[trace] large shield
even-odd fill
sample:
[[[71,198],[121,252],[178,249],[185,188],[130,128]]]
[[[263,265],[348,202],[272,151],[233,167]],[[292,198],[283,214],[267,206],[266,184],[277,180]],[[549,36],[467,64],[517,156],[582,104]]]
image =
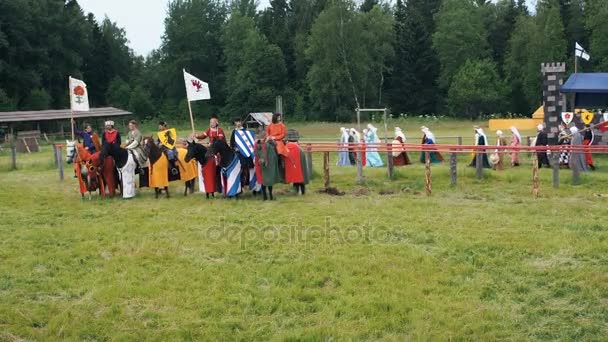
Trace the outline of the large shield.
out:
[[[175,128],[171,128],[163,131],[159,131],[157,134],[160,142],[164,146],[169,149],[171,149],[175,148],[175,145],[177,141],[177,134]]]
[[[589,125],[593,120],[594,116],[594,112],[584,111],[581,114],[582,121],[583,121],[585,125]]]
[[[561,117],[563,122],[567,125],[568,125],[572,122],[574,115],[572,112],[562,112]]]

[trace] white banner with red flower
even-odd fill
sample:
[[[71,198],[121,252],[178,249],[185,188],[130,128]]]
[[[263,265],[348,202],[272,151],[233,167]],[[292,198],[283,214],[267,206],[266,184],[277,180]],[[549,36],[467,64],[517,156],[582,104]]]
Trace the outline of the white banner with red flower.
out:
[[[70,77],[69,78],[70,97],[71,103],[71,110],[76,112],[85,111],[89,111],[89,104],[87,86],[83,81]]]

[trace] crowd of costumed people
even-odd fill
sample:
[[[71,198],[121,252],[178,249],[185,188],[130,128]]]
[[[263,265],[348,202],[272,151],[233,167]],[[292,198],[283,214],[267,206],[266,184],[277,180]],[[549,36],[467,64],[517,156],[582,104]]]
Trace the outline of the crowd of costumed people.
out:
[[[337,166],[351,166],[357,164],[357,151],[361,151],[362,166],[373,167],[383,167],[383,162],[376,147],[382,142],[377,133],[378,129],[369,123],[361,135],[355,128],[349,128],[341,127]],[[481,126],[474,126],[474,146],[487,146],[486,150],[481,148],[482,167],[497,170],[503,170],[509,165],[513,167],[520,167],[520,151],[508,151],[499,148],[508,146],[515,147],[522,146],[522,137],[518,129],[512,125],[510,129],[510,137],[509,139],[501,129],[496,131],[496,143],[491,143]],[[582,132],[575,126],[569,128],[563,122],[559,127],[558,145],[565,146],[589,146],[594,143],[595,137],[593,130],[588,124]],[[411,165],[412,161],[408,155],[407,140],[404,130],[399,127],[395,127],[391,147],[393,165],[398,166]],[[571,159],[570,152],[566,149],[560,149],[559,154],[559,166],[563,168],[569,168],[574,162],[580,171],[596,170],[591,151],[587,151],[583,154],[577,153]],[[544,125],[538,124],[535,138],[530,142],[534,146],[548,146],[548,137]],[[437,144],[436,137],[427,126],[421,126],[422,137],[421,144]],[[537,155],[539,168],[551,166],[548,155],[546,151],[538,151]],[[430,151],[429,156],[431,163],[442,163],[444,159],[439,151]],[[471,155],[470,167],[477,167],[477,153],[473,151]],[[426,164],[426,153],[421,151],[419,161]]]
[[[157,136],[147,137],[142,135],[135,120],[129,121],[129,130],[126,141],[122,141],[120,133],[115,128],[113,121],[106,121],[104,130],[100,138],[90,125],[85,123],[82,130],[76,129],[75,134],[83,143],[68,142],[68,162],[74,162],[75,177],[79,179],[81,195],[87,191],[98,190],[113,196],[118,188],[124,199],[136,197],[136,188],[153,187],[157,196],[164,191],[169,198],[169,181],[180,180],[186,183],[185,193],[193,192],[194,180],[198,179],[199,189],[209,198],[219,193],[227,197],[237,197],[247,188],[256,196],[260,195],[263,200],[277,199],[272,187],[279,183],[292,184],[294,193],[304,196],[309,179],[309,173],[304,152],[299,143],[298,131],[287,129],[280,113],[273,113],[271,124],[253,131],[245,128],[240,117],[233,120],[234,126],[228,137],[220,125],[218,117],[212,116],[208,127],[203,133],[194,133],[187,139],[178,139],[176,130],[164,121],[159,122]],[[104,173],[103,169],[116,171],[109,174]],[[90,176],[96,172],[100,180]],[[139,187],[135,176],[139,175]],[[114,182],[109,179],[115,177]]]
[[[176,130],[163,121],[159,122],[157,135],[153,137],[143,137],[135,120],[129,121],[129,131],[124,142],[113,121],[106,121],[104,130],[100,137],[88,123],[73,132],[83,143],[68,150],[68,162],[77,157],[79,164],[75,166],[75,174],[79,181],[81,194],[95,190],[96,186],[112,197],[118,188],[125,199],[135,197],[139,175],[139,188],[148,187],[155,189],[157,198],[163,191],[169,196],[169,182],[179,180],[186,182],[185,194],[194,190],[194,181],[198,179],[199,191],[205,193],[207,197],[214,197],[217,192],[229,198],[239,196],[245,188],[266,200],[275,198],[273,186],[280,183],[293,184],[294,193],[305,195],[309,173],[297,130],[287,130],[280,113],[274,113],[271,123],[254,131],[245,128],[240,117],[233,120],[233,128],[228,136],[220,125],[218,117],[212,116],[207,129],[200,133],[194,133],[187,139],[178,139]],[[359,152],[364,167],[382,167],[384,163],[378,149],[382,144],[376,127],[371,123],[361,133],[356,129],[342,127],[339,141],[337,166],[356,166]],[[520,165],[520,152],[515,150],[509,151],[499,148],[507,146],[517,147],[522,145],[522,136],[516,127],[510,127],[510,139],[500,130],[496,131],[496,142],[492,144],[481,126],[474,126],[474,145],[483,147],[480,153],[472,152],[469,166],[476,167],[480,156],[482,167],[503,170],[508,166],[516,167]],[[588,146],[594,144],[595,136],[590,125],[581,130],[562,123],[559,127],[558,146]],[[414,162],[409,156],[405,131],[396,126],[390,146],[393,165],[398,166],[410,165]],[[582,171],[595,170],[591,150],[584,153],[572,153],[567,149],[559,149],[559,165],[564,168],[575,167]],[[539,124],[532,146],[548,146],[548,138],[544,125]],[[422,145],[437,145],[436,137],[428,127],[422,126]],[[551,167],[547,151],[537,151],[538,167]],[[429,163],[442,163],[444,159],[440,152],[432,149],[428,153]],[[426,164],[427,153],[422,151],[418,160]],[[91,177],[90,173],[97,173],[97,177]]]

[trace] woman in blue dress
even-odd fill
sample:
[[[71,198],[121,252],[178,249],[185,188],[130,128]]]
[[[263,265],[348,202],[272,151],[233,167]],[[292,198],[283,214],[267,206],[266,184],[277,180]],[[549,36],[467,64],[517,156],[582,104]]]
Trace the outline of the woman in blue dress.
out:
[[[380,140],[377,134],[377,128],[370,124],[368,124],[368,128],[365,134],[365,139],[367,146],[366,152],[367,166],[376,167],[383,167],[383,162],[378,152],[377,151],[377,147],[380,142]]]

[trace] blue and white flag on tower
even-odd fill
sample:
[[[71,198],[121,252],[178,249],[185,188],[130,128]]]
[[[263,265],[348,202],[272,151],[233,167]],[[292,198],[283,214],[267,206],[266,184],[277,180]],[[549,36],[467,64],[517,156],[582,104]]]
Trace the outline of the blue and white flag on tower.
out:
[[[245,157],[251,157],[254,153],[254,135],[252,131],[243,129],[237,129],[234,133],[235,140],[238,151]]]
[[[238,155],[234,155],[233,160],[228,167],[222,169],[222,184],[223,192],[226,197],[232,197],[236,196],[242,192],[241,181],[241,164]]]
[[[575,44],[575,55],[587,61],[591,60],[590,59],[590,56],[582,46],[577,42]]]

